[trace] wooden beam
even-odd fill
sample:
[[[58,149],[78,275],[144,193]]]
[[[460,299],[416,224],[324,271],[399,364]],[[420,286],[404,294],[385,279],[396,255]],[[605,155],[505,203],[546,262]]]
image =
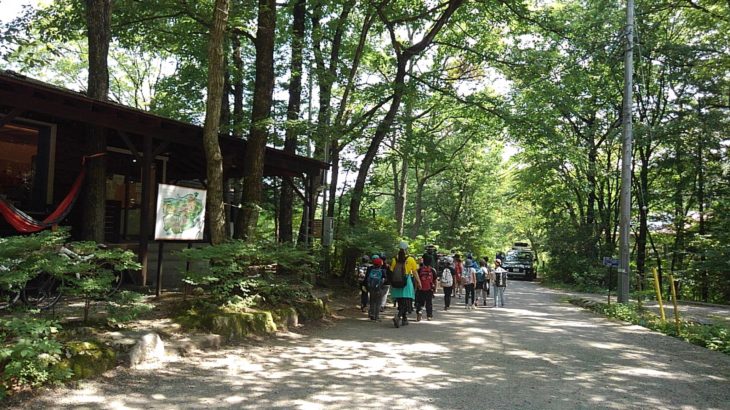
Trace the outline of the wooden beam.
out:
[[[300,198],[302,201],[306,202],[306,199],[304,193],[303,193],[294,185],[292,180],[289,178],[282,178],[283,181],[289,185]]]
[[[23,113],[26,112],[18,107],[14,107],[8,114],[1,118],[0,119],[0,127],[1,127],[12,121],[17,117]]]
[[[158,147],[154,149],[152,156],[154,158],[158,155],[162,154],[167,148],[169,146],[169,142],[167,141],[163,141]]]
[[[138,151],[135,146],[131,141],[128,134],[123,131],[117,130],[118,133],[121,138],[128,148],[129,148],[133,155],[136,160],[141,161],[142,157],[142,156]]]

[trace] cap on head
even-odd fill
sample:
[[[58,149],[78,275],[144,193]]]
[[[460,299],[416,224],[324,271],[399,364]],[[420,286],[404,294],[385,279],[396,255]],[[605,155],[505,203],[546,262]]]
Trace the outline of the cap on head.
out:
[[[380,255],[376,254],[373,254],[371,257],[372,260],[375,260],[376,258],[380,258]]]
[[[405,241],[401,241],[399,245],[399,248],[405,250],[407,250],[409,246],[408,245]]]

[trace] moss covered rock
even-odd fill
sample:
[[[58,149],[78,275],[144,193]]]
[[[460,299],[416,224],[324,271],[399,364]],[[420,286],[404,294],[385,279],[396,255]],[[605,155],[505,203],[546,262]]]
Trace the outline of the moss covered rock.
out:
[[[73,372],[72,379],[80,379],[97,376],[110,369],[116,366],[116,352],[111,348],[101,343],[93,341],[70,341],[65,343],[65,357],[56,365],[60,369],[69,369]]]
[[[299,321],[298,317],[298,313],[296,309],[292,307],[283,307],[278,309],[274,309],[272,313],[275,323],[280,327],[285,329],[289,328],[293,328],[298,326]]]
[[[325,317],[327,313],[327,307],[323,300],[317,299],[313,301],[305,301],[301,302],[296,305],[296,310],[299,314],[299,318],[303,321],[319,320]]]
[[[203,322],[203,326],[205,330],[222,335],[230,340],[237,340],[253,334],[264,334],[276,332],[277,328],[270,311],[253,311],[251,312],[220,312],[209,315]]]
[[[295,307],[286,306],[267,310],[231,306],[211,308],[209,306],[203,307],[191,307],[176,318],[177,322],[189,329],[198,329],[218,334],[229,340],[239,340],[252,335],[269,334],[283,328],[297,327],[299,321],[316,320],[323,318],[327,312],[326,304],[322,300],[297,302]]]

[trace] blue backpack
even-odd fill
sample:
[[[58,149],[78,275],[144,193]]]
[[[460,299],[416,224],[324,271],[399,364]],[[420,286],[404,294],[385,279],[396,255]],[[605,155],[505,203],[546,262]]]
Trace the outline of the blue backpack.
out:
[[[476,274],[477,282],[484,282],[486,279],[484,270],[480,267],[476,268]]]
[[[369,289],[374,290],[379,290],[383,282],[384,276],[384,270],[381,268],[377,268],[373,267],[370,271],[368,275],[368,285]]]

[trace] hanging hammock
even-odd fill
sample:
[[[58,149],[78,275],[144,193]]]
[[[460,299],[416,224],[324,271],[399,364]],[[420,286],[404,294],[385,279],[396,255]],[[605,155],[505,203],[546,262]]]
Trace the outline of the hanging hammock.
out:
[[[17,231],[21,233],[31,233],[38,232],[53,227],[67,217],[76,201],[81,190],[81,187],[86,175],[86,159],[104,155],[104,153],[83,157],[82,162],[81,170],[68,193],[55,210],[42,221],[37,220],[15,207],[12,203],[0,198],[0,213],[11,226]]]

